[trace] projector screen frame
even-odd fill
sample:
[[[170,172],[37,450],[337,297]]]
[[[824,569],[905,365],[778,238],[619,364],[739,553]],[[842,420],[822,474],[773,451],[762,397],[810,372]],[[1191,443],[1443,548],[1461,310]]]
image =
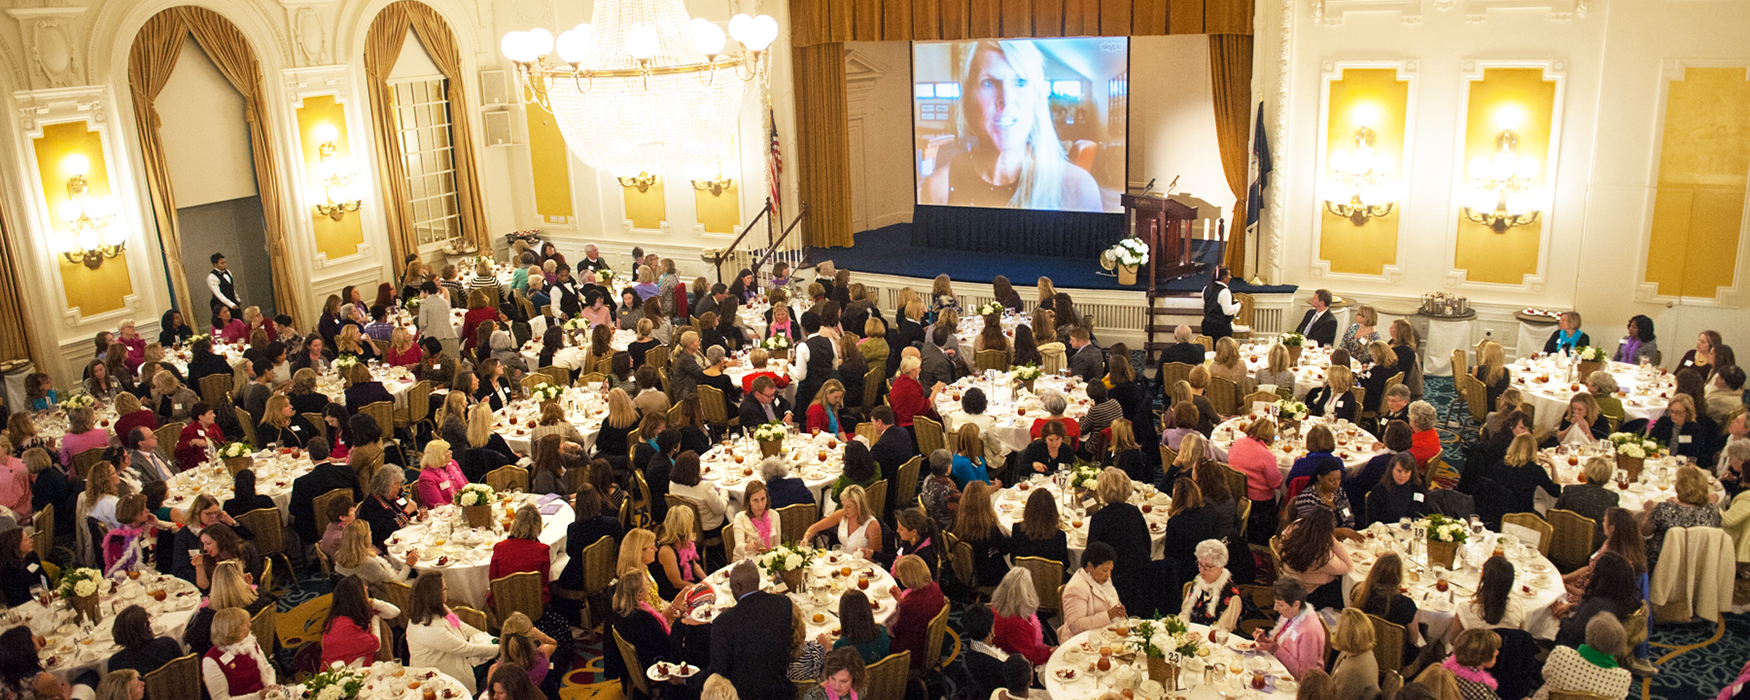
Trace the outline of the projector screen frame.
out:
[[[1129,190],[1130,174],[1131,120],[1130,116],[1131,102],[1133,37],[1129,35],[1109,36],[1037,37],[1011,37],[980,39],[907,41],[908,75],[908,117],[911,128],[912,148],[911,169],[914,207],[945,207],[1023,211],[1046,211],[1073,214],[1090,214],[1109,215],[1122,214],[1122,208],[1114,202],[1109,210],[1104,202],[1105,188],[1101,186],[1102,208],[1094,211],[1075,209],[1037,209],[1025,207],[999,207],[967,204],[925,203],[921,195],[921,187],[925,177],[921,173],[922,156],[918,147],[920,114],[918,88],[920,82],[917,70],[917,50],[920,45],[964,45],[987,41],[1016,41],[1039,42],[1072,41],[1117,41],[1122,44],[1123,60],[1124,109],[1123,150],[1118,181],[1112,192],[1121,195]],[[950,119],[956,118],[963,108],[964,94],[954,96],[955,103],[948,113]],[[1099,187],[1099,177],[1091,171],[1087,171]],[[1106,121],[1110,123],[1112,117],[1108,113]],[[949,81],[958,88],[958,81]],[[1112,99],[1109,91],[1106,99]]]

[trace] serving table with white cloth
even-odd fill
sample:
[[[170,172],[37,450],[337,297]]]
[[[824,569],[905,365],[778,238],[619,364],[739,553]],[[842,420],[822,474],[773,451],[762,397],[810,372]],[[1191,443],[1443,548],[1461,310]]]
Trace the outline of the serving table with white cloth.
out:
[[[1183,660],[1177,683],[1181,688],[1166,689],[1149,680],[1145,659],[1128,646],[1126,636],[1118,634],[1119,627],[1130,622],[1116,622],[1108,626],[1086,631],[1062,641],[1040,672],[1040,680],[1053,700],[1090,699],[1112,692],[1152,700],[1186,698],[1184,688],[1193,688],[1209,682],[1225,697],[1289,700],[1295,697],[1296,685],[1284,666],[1271,654],[1258,650],[1254,642],[1238,634],[1227,634],[1220,646],[1209,641],[1210,627],[1199,624],[1188,624],[1188,630],[1203,638],[1204,653]],[[1251,681],[1255,670],[1263,675],[1263,688],[1254,690]],[[1101,672],[1098,663],[1103,656],[1108,657],[1109,669]]]
[[[1036,474],[1029,480],[998,491],[993,500],[999,527],[1005,536],[1012,536],[1013,530],[1023,519],[1026,501],[1036,489],[1052,494],[1059,514],[1059,529],[1066,533],[1070,561],[1066,563],[1066,571],[1079,570],[1081,553],[1086,549],[1091,516],[1086,513],[1080,503],[1067,503],[1063,487],[1057,479]],[[1152,559],[1159,560],[1164,559],[1164,534],[1171,500],[1168,494],[1158,492],[1152,485],[1136,484],[1129,501],[1143,512],[1150,534]]]
[[[1360,546],[1348,541],[1354,566],[1343,578],[1343,590],[1347,591],[1364,582],[1378,557],[1388,552],[1397,552],[1404,565],[1403,586],[1409,589],[1406,593],[1419,608],[1415,622],[1427,625],[1429,639],[1450,641],[1457,609],[1472,600],[1478,587],[1483,563],[1498,550],[1513,564],[1515,572],[1512,596],[1523,604],[1526,615],[1522,629],[1541,639],[1553,639],[1560,625],[1549,608],[1567,595],[1559,570],[1531,544],[1518,542],[1516,537],[1488,531],[1474,519],[1469,526],[1469,541],[1459,546],[1453,570],[1442,573],[1428,563],[1426,542],[1413,539],[1410,532],[1400,524],[1375,523],[1361,533],[1366,539]]]
[[[499,492],[500,500],[493,504],[492,522],[489,528],[475,528],[468,526],[459,506],[445,505],[422,512],[415,520],[389,537],[386,543],[392,560],[404,561],[408,550],[417,550],[420,557],[415,567],[419,572],[436,571],[445,576],[450,600],[461,601],[473,608],[485,610],[489,587],[489,568],[494,546],[507,537],[507,521],[516,508],[526,504],[536,504],[544,518],[539,540],[549,546],[551,561],[549,580],[556,579],[568,560],[565,547],[568,527],[575,519],[573,508],[558,495],[535,496],[523,493]]]
[[[39,598],[13,608],[4,614],[6,625],[28,624],[34,633],[45,638],[45,644],[38,653],[43,668],[65,682],[87,671],[106,673],[108,660],[121,649],[112,636],[115,614],[132,605],[141,605],[149,613],[153,634],[181,640],[186,626],[202,603],[203,597],[193,584],[182,579],[143,569],[136,578],[126,577],[104,581],[98,594],[98,608],[101,619],[95,624],[75,619],[67,601],[58,598],[45,607]]]
[[[1467,316],[1453,318],[1422,315],[1427,321],[1428,329],[1422,343],[1424,355],[1424,376],[1453,377],[1452,352],[1461,349],[1469,352],[1472,346],[1473,328],[1476,318],[1474,312]]]
[[[1541,355],[1537,357],[1522,358],[1508,365],[1515,386],[1535,407],[1536,426],[1555,429],[1568,414],[1568,401],[1574,394],[1588,391],[1584,377],[1580,376],[1574,361],[1563,355]],[[1625,416],[1624,421],[1639,419],[1655,422],[1662,416],[1671,397],[1676,395],[1675,376],[1658,367],[1650,366],[1645,367],[1610,361],[1603,365],[1619,386],[1615,396],[1621,400]]]

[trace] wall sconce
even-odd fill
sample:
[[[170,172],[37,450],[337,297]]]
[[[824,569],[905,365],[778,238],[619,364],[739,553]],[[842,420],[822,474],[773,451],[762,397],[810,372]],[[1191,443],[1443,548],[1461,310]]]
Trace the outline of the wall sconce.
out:
[[[338,129],[331,124],[322,123],[315,126],[312,134],[319,144],[320,163],[317,170],[317,178],[324,191],[325,202],[313,205],[317,212],[336,221],[341,221],[347,212],[358,212],[363,199],[353,195],[352,184],[358,172],[349,159],[334,158],[337,150]]]
[[[1467,220],[1488,226],[1495,233],[1503,233],[1509,228],[1536,222],[1547,195],[1541,190],[1533,190],[1530,181],[1538,175],[1541,166],[1535,158],[1518,156],[1518,137],[1513,131],[1523,120],[1523,113],[1516,107],[1503,107],[1496,115],[1497,125],[1503,130],[1496,136],[1494,158],[1478,156],[1469,163],[1468,172],[1474,182],[1471,187],[1462,193],[1463,213]]]
[[[56,235],[50,243],[69,263],[82,264],[91,269],[98,269],[105,258],[115,258],[124,251],[127,233],[122,227],[114,225],[119,203],[112,194],[95,200],[90,195],[85,177],[91,165],[85,156],[76,154],[66,158],[61,166],[69,176],[67,187],[69,199],[60,204],[58,213],[69,226],[70,233]]]
[[[691,174],[691,183],[696,190],[709,192],[713,196],[721,196],[723,192],[733,186],[733,178],[725,178],[722,174],[721,161],[719,160],[716,168],[714,177],[706,177],[712,173],[704,168],[697,168]]]
[[[1393,210],[1397,196],[1396,188],[1385,181],[1394,165],[1391,155],[1375,150],[1376,136],[1372,128],[1377,117],[1376,111],[1369,105],[1356,108],[1354,118],[1359,125],[1354,134],[1354,151],[1338,150],[1330,154],[1328,163],[1333,177],[1323,185],[1326,210],[1331,214],[1348,219],[1356,226],[1364,225],[1370,218],[1388,216]]]
[[[640,171],[637,175],[631,176],[624,174],[616,174],[616,178],[622,187],[634,187],[641,193],[647,192],[657,181],[657,176],[646,171]]]

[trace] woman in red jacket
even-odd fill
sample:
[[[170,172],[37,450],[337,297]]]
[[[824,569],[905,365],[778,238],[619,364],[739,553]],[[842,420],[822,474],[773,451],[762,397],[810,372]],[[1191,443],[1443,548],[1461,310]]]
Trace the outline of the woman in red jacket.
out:
[[[891,639],[891,652],[911,651],[911,668],[916,671],[934,662],[924,658],[928,643],[929,622],[942,611],[946,601],[939,586],[931,577],[927,563],[916,555],[905,555],[894,566],[899,582],[906,589],[894,613],[887,624]]]
[[[813,402],[807,409],[807,430],[818,431],[835,435],[841,440],[845,440],[846,434],[855,426],[846,426],[841,420],[846,392],[843,384],[838,379],[828,379],[817,392]]]
[[[548,596],[546,591],[551,563],[549,546],[539,541],[542,525],[542,516],[534,505],[523,505],[516,510],[508,537],[494,546],[489,568],[489,578],[494,580],[516,573],[530,571],[539,572],[543,594],[543,603],[547,602]],[[491,605],[490,594],[487,605]]]
[[[921,370],[920,358],[907,355],[900,360],[899,373],[895,376],[889,397],[889,402],[896,418],[896,425],[911,429],[914,416],[921,415],[940,421],[933,406],[934,397],[945,387],[940,381],[926,391],[918,380]]]
[[[992,594],[991,603],[995,616],[993,631],[993,644],[1006,652],[1022,655],[1035,665],[1042,665],[1049,659],[1055,648],[1044,645],[1041,622],[1037,618],[1038,602],[1030,571],[1023,568],[1011,568]]]
[[[185,471],[201,465],[206,462],[209,447],[216,447],[223,444],[225,440],[222,430],[215,422],[215,414],[213,408],[208,404],[201,402],[192,407],[190,414],[195,420],[184,427],[179,436],[175,452],[175,457],[180,468]]]
[[[375,623],[377,618],[387,620],[400,616],[401,610],[393,605],[370,597],[364,581],[354,574],[339,580],[333,591],[333,598],[321,641],[322,663],[325,668],[337,661],[356,667],[369,665],[378,651],[380,643]]]
[[[480,323],[489,320],[500,320],[500,314],[480,288],[469,291],[468,300],[469,309],[463,317],[462,339],[465,349],[473,350],[478,342],[476,330]]]

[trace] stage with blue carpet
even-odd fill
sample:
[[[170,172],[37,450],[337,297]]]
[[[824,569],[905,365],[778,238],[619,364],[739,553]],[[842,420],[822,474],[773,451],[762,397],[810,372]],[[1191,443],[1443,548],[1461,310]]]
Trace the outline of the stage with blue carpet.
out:
[[[913,224],[901,223],[855,234],[853,247],[809,248],[809,259],[816,262],[831,260],[838,269],[925,279],[947,272],[956,282],[989,283],[998,275],[1006,275],[1017,288],[1034,286],[1038,277],[1049,277],[1057,288],[1085,289],[1142,290],[1141,286],[1127,287],[1119,284],[1115,275],[1103,274],[1097,257],[1075,257],[1034,255],[1012,252],[974,251],[922,246],[914,243]],[[1221,259],[1222,242],[1193,240],[1194,259],[1212,266]],[[1209,282],[1205,273],[1171,281],[1164,286],[1171,292],[1197,293]],[[1293,285],[1273,285],[1253,286],[1236,279],[1231,286],[1234,291],[1256,294],[1291,293],[1298,288]]]

